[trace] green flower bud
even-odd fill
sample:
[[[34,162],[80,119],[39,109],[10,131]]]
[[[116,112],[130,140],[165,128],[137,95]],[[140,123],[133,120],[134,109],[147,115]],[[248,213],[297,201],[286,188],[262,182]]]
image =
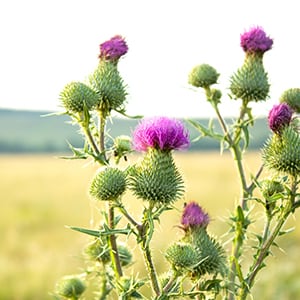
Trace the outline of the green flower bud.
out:
[[[92,182],[90,188],[90,193],[95,199],[103,201],[108,201],[115,200],[125,192],[126,188],[126,176],[124,172],[119,169],[111,167],[107,167],[102,169],[97,173]]]
[[[300,88],[292,88],[287,90],[281,95],[280,100],[280,102],[283,103],[283,102],[288,104],[296,113],[300,113]]]
[[[127,266],[132,263],[132,254],[128,248],[124,245],[119,245],[117,246],[120,260],[122,266]]]
[[[213,84],[217,83],[217,82],[219,75],[215,69],[211,66],[207,64],[201,64],[193,68],[189,75],[188,79],[188,83],[196,87],[199,87],[206,88]]]
[[[84,250],[84,252],[90,260],[94,261],[98,261],[103,263],[105,264],[109,262],[110,262],[110,255],[108,245],[105,238],[103,237],[101,237],[96,239],[87,246]]]
[[[283,185],[279,182],[275,180],[270,180],[264,180],[261,185],[261,188],[263,196],[267,199],[267,198],[271,197],[275,194],[280,193],[284,191],[284,189]]]
[[[165,255],[166,259],[176,268],[182,268],[191,269],[197,262],[198,257],[197,253],[192,245],[186,243],[182,243],[178,242],[178,243],[173,244],[167,248]]]
[[[281,135],[274,134],[267,142],[263,149],[262,153],[262,157],[265,164],[267,168],[275,170],[282,173],[291,175],[295,176],[300,174],[300,138],[299,133],[295,131],[292,127],[286,127],[282,129]]]
[[[237,100],[239,98],[246,102],[255,101],[259,101],[266,100],[268,96],[269,92],[270,85],[268,82],[268,76],[264,69],[262,58],[254,55],[248,55],[245,60],[243,66],[231,77],[231,81],[230,88],[231,92]]]
[[[105,62],[100,63],[98,67],[90,77],[89,79],[91,85],[97,92],[99,96],[97,104],[97,109],[103,112],[105,116],[109,115],[111,110],[122,110],[127,94],[123,81],[119,73],[116,65],[107,61],[103,61]]]
[[[138,165],[130,169],[129,176],[130,174],[130,188],[137,197],[145,200],[162,203],[169,203],[174,201],[183,195],[184,189],[182,178],[175,165],[171,152],[163,151],[152,148],[149,148],[142,162]]]
[[[85,105],[88,110],[92,110],[93,108],[96,104],[98,100],[98,96],[96,92],[91,88],[85,84],[80,82],[72,82],[68,84],[64,87],[64,88],[60,94],[60,100],[67,111],[74,112],[83,112]]]
[[[55,290],[57,294],[68,299],[79,299],[79,298],[83,293],[85,291],[86,287],[82,280],[75,276],[64,276],[56,285]]]
[[[119,162],[120,158],[124,157],[126,161],[126,154],[130,153],[132,151],[131,148],[131,138],[128,136],[122,135],[115,138],[113,147],[114,149],[114,153],[116,160],[117,164]]]
[[[275,180],[271,180],[267,179],[269,180],[264,180],[261,184],[261,188],[262,194],[265,199],[265,207],[268,215],[270,216],[275,207],[277,198],[272,198],[272,196],[273,196],[284,191],[284,189],[283,185],[279,182]]]

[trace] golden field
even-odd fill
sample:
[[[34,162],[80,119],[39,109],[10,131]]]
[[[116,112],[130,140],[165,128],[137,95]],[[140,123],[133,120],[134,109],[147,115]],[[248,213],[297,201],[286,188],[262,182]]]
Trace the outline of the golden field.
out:
[[[82,250],[89,240],[88,236],[66,229],[65,224],[90,228],[102,222],[99,210],[103,204],[96,204],[90,200],[87,192],[89,184],[97,168],[93,163],[86,161],[73,161],[60,159],[51,155],[19,156],[0,156],[1,208],[0,231],[2,240],[0,254],[0,299],[9,300],[36,300],[51,299],[50,295],[56,280],[65,275],[82,272],[84,267]],[[163,271],[167,265],[163,257],[164,250],[172,240],[180,239],[180,232],[176,226],[180,220],[180,211],[185,201],[198,201],[209,214],[212,220],[208,230],[221,238],[224,243],[231,237],[226,234],[229,228],[227,222],[230,212],[239,197],[239,183],[234,164],[229,154],[209,153],[175,153],[175,159],[186,183],[185,198],[175,204],[177,210],[165,213],[155,233],[152,246],[159,271]],[[295,226],[296,230],[278,240],[279,245],[285,252],[274,249],[274,257],[267,259],[268,267],[260,272],[257,285],[253,292],[254,299],[300,299],[300,267],[299,258],[300,243],[299,214],[296,212],[295,218],[288,221],[288,226]],[[260,157],[258,152],[246,154],[246,170],[255,174],[260,164]],[[133,215],[139,218],[142,203],[127,194],[124,199]],[[134,272],[144,275],[144,265],[140,261],[139,250],[135,247],[135,262],[133,266]],[[259,220],[263,214],[258,211],[255,215],[258,221],[252,226],[252,230],[260,230],[262,224]],[[136,160],[137,156],[128,159]],[[254,238],[250,234],[249,239]]]

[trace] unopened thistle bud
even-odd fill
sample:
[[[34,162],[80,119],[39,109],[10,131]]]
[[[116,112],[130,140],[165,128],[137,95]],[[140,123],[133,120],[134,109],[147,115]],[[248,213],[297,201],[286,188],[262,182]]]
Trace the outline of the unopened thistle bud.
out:
[[[95,199],[103,201],[111,201],[115,200],[119,197],[125,192],[126,188],[126,176],[124,172],[117,168],[109,167],[105,167],[100,170],[96,175],[93,180],[90,187],[90,193]]]
[[[179,242],[174,244],[173,244],[167,248],[165,255],[166,259],[170,262],[172,266],[178,269],[179,268],[183,268],[192,269],[193,266],[197,264],[198,255],[194,247],[191,244]]]
[[[175,201],[182,195],[184,190],[182,178],[175,165],[171,152],[173,150],[185,148],[189,146],[189,139],[188,134],[182,123],[177,120],[164,117],[157,117],[144,120],[138,125],[133,134],[133,145],[136,150],[147,152],[142,162],[134,167],[130,171],[130,186],[136,196],[145,200],[164,203],[169,203]]]
[[[71,82],[64,87],[60,94],[60,100],[63,105],[68,112],[83,112],[85,106],[88,110],[92,110],[95,106],[98,100],[98,96],[96,92],[91,88],[85,84],[80,82]]]
[[[194,67],[190,73],[188,79],[188,83],[196,87],[198,87],[207,88],[213,84],[217,83],[217,82],[219,75],[215,69],[211,66],[207,64],[202,64]]]
[[[267,142],[263,149],[262,154],[263,161],[267,168],[274,170],[281,173],[296,176],[300,174],[300,136],[298,132],[294,130],[291,126],[284,126],[280,134],[281,135],[274,134]]]
[[[79,299],[79,298],[83,293],[85,291],[86,287],[82,280],[79,278],[75,276],[65,276],[56,284],[55,291],[58,295],[68,299]]]
[[[122,266],[127,266],[132,263],[132,254],[128,248],[128,247],[122,244],[118,245],[117,247],[120,261]]]
[[[285,103],[289,105],[296,113],[300,113],[300,88],[292,88],[287,90],[281,95],[280,100],[281,103]]]
[[[292,118],[293,112],[289,105],[285,103],[281,103],[277,105],[274,105],[272,109],[270,111],[268,117],[268,121],[270,129],[275,133],[280,134],[280,133],[284,127],[289,126],[290,123]]]
[[[120,158],[124,157],[126,160],[126,154],[130,153],[132,150],[131,146],[132,144],[131,138],[128,136],[122,135],[115,138],[113,147],[114,151],[114,155],[117,163],[119,162]]]
[[[243,66],[233,74],[230,80],[230,89],[235,99],[241,99],[245,102],[256,101],[263,101],[268,97],[270,85],[268,82],[268,76],[264,69],[263,62],[263,54],[267,51],[271,49],[273,43],[272,39],[266,36],[266,34],[261,27],[255,27],[241,35],[241,46],[246,54]]]
[[[101,236],[90,243],[88,245],[84,250],[84,252],[88,258],[92,261],[96,261],[100,262],[104,264],[110,262],[110,256],[108,244],[106,238]]]
[[[275,180],[271,180],[269,178],[268,180],[264,180],[261,184],[261,188],[262,194],[265,199],[265,207],[268,214],[270,216],[275,207],[277,198],[271,198],[275,195],[283,192],[285,190],[284,189],[283,185],[279,182]]]

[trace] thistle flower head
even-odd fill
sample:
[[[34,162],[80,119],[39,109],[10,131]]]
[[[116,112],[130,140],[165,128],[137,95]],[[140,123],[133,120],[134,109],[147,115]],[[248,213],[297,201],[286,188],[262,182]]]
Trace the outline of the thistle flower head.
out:
[[[275,133],[280,133],[282,129],[282,128],[290,124],[292,117],[293,112],[289,105],[285,103],[281,103],[277,105],[274,105],[272,109],[270,111],[268,117],[268,121],[270,129]]]
[[[115,61],[119,59],[119,58],[127,53],[128,49],[128,47],[123,37],[119,35],[116,35],[109,40],[104,42],[105,43],[100,44],[100,51],[99,58],[111,61]]]
[[[154,148],[167,151],[170,150],[183,149],[188,147],[190,143],[188,131],[186,130],[181,121],[175,119],[164,117],[152,117],[154,118],[145,119],[138,125],[133,134],[133,142],[134,148],[138,151],[146,151],[150,148]]]
[[[267,36],[265,32],[261,27],[257,26],[252,28],[248,31],[245,32],[241,35],[240,44],[243,49],[246,53],[258,53],[262,54],[267,51],[271,49],[273,44],[273,40],[269,37]]]
[[[209,223],[210,220],[208,214],[204,212],[202,208],[195,202],[191,202],[186,205],[185,205],[182,216],[181,220],[181,224],[182,224],[184,229],[187,229],[197,227],[202,227],[206,228]]]

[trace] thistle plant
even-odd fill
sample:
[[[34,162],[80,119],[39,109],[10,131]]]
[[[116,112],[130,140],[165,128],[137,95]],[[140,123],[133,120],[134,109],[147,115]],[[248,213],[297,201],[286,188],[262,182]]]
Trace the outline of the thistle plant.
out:
[[[284,233],[284,225],[299,206],[300,141],[299,124],[300,89],[292,88],[284,92],[278,102],[271,109],[266,122],[270,129],[270,136],[261,150],[261,166],[254,175],[248,174],[244,165],[244,155],[251,142],[249,129],[256,121],[252,114],[252,104],[258,105],[269,98],[270,85],[263,61],[264,54],[273,47],[273,41],[261,27],[254,27],[241,35],[241,46],[245,53],[244,63],[229,79],[230,101],[240,101],[240,114],[228,123],[219,108],[223,95],[220,89],[215,87],[220,75],[215,68],[207,64],[196,65],[187,77],[188,82],[198,90],[202,90],[216,115],[208,127],[193,120],[180,120],[163,116],[145,118],[137,116],[140,120],[130,136],[112,136],[107,134],[106,126],[113,111],[126,116],[126,104],[127,88],[118,69],[118,63],[129,50],[124,38],[118,35],[100,45],[99,63],[86,82],[71,82],[61,91],[60,98],[65,114],[69,115],[73,123],[79,125],[84,143],[82,148],[70,147],[74,155],[69,159],[92,159],[99,169],[92,179],[88,189],[91,200],[101,204],[101,220],[95,228],[85,228],[70,226],[71,229],[87,235],[90,239],[83,251],[88,266],[81,274],[64,277],[56,284],[54,295],[57,299],[84,299],[91,282],[96,283],[95,299],[220,299],[245,299],[250,295],[258,274],[265,266],[266,259],[277,244],[277,238]],[[240,184],[240,199],[229,217],[230,228],[227,241],[212,235],[209,230],[211,217],[197,201],[188,200],[183,207],[178,207],[177,201],[185,198],[185,182],[173,155],[174,151],[187,150],[191,143],[186,122],[198,129],[199,138],[208,137],[219,141],[221,151],[230,151]],[[179,236],[166,249],[162,249],[162,256],[170,268],[162,274],[158,273],[152,249],[154,235],[162,215],[169,210],[179,210],[182,216],[177,225]],[[128,245],[121,241],[121,237],[133,237],[142,254],[147,276],[142,278],[129,272],[133,261],[138,259]],[[264,226],[262,232],[254,232],[257,242],[249,244],[248,236],[253,234],[254,206],[262,211]],[[139,218],[135,218],[123,198],[126,194],[142,204]],[[126,158],[132,152],[138,152],[139,161],[132,163]],[[221,133],[213,127],[216,122],[220,123]],[[253,258],[245,262],[244,255]]]

